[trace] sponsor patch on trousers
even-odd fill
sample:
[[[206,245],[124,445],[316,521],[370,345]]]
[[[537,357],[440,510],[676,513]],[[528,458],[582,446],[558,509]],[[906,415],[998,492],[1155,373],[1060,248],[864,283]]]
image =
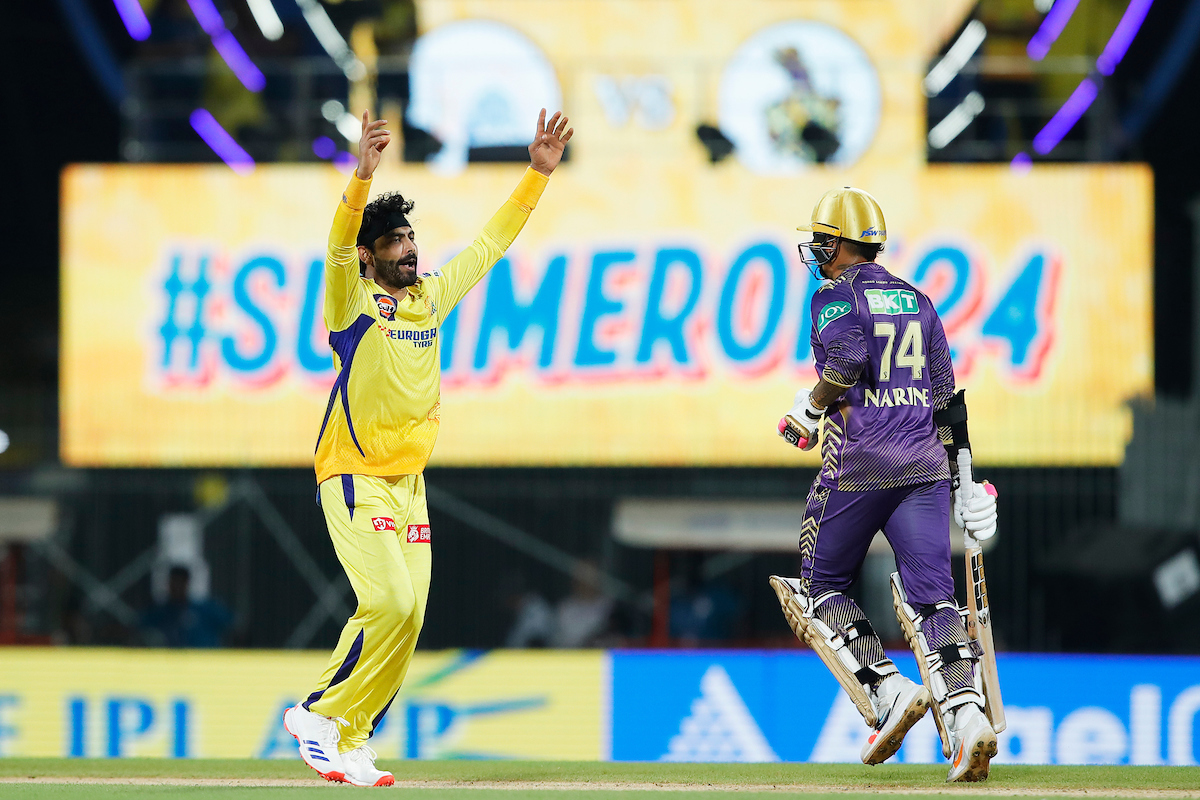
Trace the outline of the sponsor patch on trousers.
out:
[[[427,544],[431,542],[431,530],[428,524],[411,524],[407,526],[407,543],[425,543]]]
[[[386,518],[372,518],[372,524],[375,531],[395,531],[396,527],[394,519],[384,517]]]

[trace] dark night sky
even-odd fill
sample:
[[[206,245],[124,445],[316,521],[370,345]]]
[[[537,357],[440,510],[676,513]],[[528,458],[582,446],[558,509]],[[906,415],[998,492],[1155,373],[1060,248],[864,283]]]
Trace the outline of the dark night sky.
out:
[[[62,165],[73,162],[105,162],[118,160],[119,116],[91,76],[61,16],[58,1],[7,3],[0,26],[0,127],[6,161],[0,227],[5,253],[0,271],[0,388],[28,386],[51,390],[57,382],[58,275],[58,175]],[[1193,57],[1162,113],[1127,157],[1150,161],[1156,176],[1156,366],[1158,389],[1175,394],[1185,394],[1190,387],[1191,287],[1191,222],[1185,206],[1200,190],[1200,148],[1196,143],[1200,109],[1200,58]],[[1178,23],[1186,2],[1155,2],[1139,36],[1113,79],[1119,106],[1131,103]],[[128,39],[110,2],[90,2],[114,46],[128,47]],[[1096,230],[1095,236],[1118,236],[1119,232]]]

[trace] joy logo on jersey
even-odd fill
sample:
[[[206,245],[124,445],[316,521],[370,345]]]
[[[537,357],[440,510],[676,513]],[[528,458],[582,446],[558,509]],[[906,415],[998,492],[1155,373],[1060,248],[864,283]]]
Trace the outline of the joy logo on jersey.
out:
[[[372,524],[375,531],[395,531],[396,529],[395,521],[391,518],[372,518]]]
[[[836,301],[830,303],[823,308],[817,319],[817,328],[818,332],[822,331],[830,322],[847,314],[851,311],[851,307],[849,303],[842,301]]]
[[[407,526],[407,543],[416,543],[429,544],[431,541],[431,530],[428,524],[421,525],[419,524],[411,524]]]
[[[914,291],[895,289],[890,290],[870,289],[864,292],[871,314],[877,314],[898,315],[903,314],[918,314],[919,308]]]
[[[394,321],[397,308],[397,302],[394,297],[387,295],[374,295],[381,317],[388,321]]]

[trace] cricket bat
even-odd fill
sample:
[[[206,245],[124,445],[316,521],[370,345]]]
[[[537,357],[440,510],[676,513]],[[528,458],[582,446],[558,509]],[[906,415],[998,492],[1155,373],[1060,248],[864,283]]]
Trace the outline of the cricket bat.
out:
[[[993,638],[992,624],[981,545],[968,532],[964,531],[966,578],[968,582],[967,591],[968,612],[967,623],[967,635],[979,644],[983,652],[979,662],[986,706],[985,712],[996,734],[1007,728],[998,676]],[[973,486],[970,451],[964,448],[959,451],[958,459],[960,486]],[[989,493],[995,495],[995,488],[989,484],[983,484]]]

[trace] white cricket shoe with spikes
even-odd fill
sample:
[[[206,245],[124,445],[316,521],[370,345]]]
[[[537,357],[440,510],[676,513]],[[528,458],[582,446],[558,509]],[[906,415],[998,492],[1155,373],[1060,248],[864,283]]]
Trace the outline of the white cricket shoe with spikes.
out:
[[[301,703],[284,711],[283,720],[285,730],[297,740],[301,757],[312,768],[328,781],[341,782],[345,781],[345,767],[343,758],[338,751],[338,743],[340,739],[339,724],[345,725],[349,724],[342,718],[330,718],[304,709]]]
[[[952,760],[947,782],[976,782],[986,780],[989,773],[990,759],[996,756],[998,751],[997,735],[981,709],[975,703],[969,703],[946,713],[946,726],[950,734],[952,746]]]
[[[879,720],[875,730],[864,745],[860,756],[864,764],[873,765],[881,763],[891,757],[900,747],[906,734],[924,715],[931,705],[930,694],[926,688],[897,673],[888,676],[869,694]]]
[[[345,766],[345,782],[361,787],[374,786],[392,786],[396,783],[392,772],[382,771],[375,767],[376,753],[372,748],[364,744],[355,749],[345,752],[342,756]]]

